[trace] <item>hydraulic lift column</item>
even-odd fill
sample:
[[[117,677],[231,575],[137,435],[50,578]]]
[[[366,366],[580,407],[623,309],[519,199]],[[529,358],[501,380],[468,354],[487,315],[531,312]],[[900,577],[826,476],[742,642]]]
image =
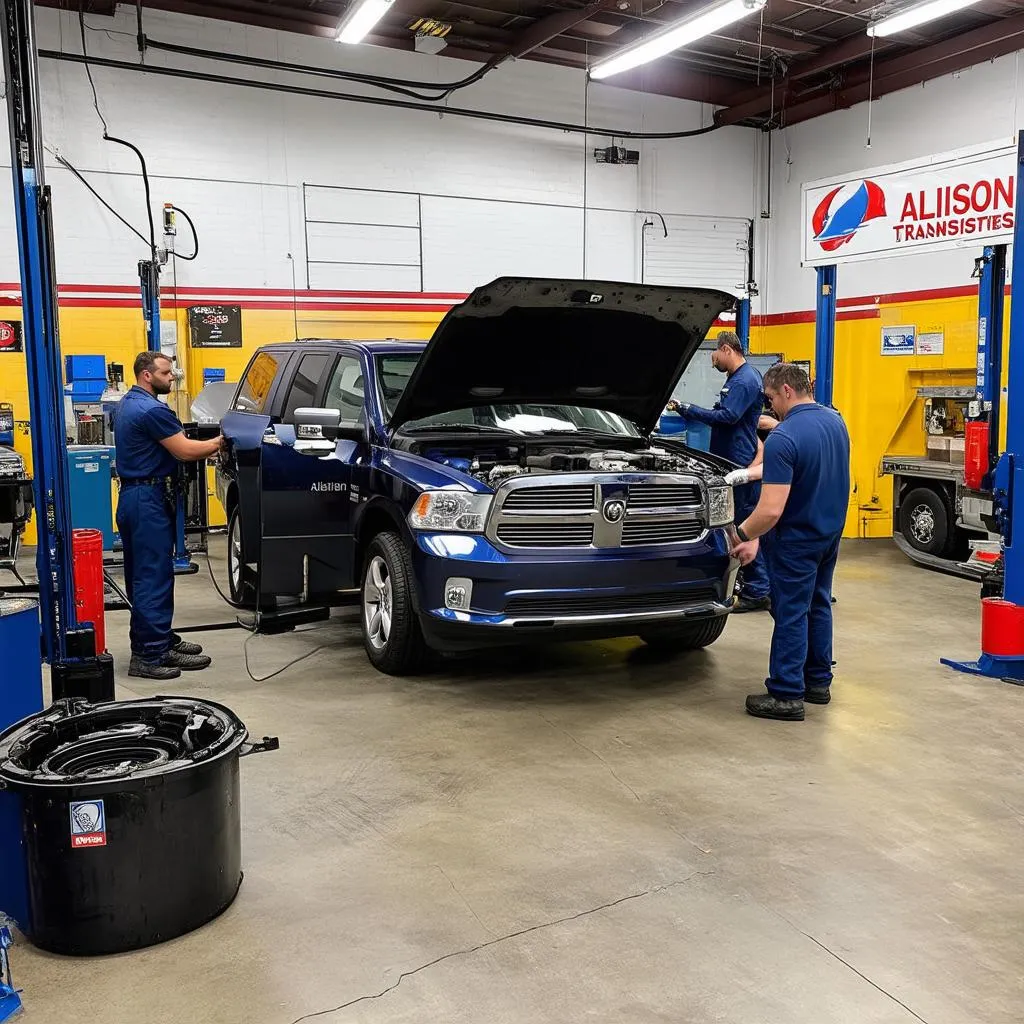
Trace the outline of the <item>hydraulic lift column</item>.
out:
[[[736,333],[740,340],[741,346],[744,354],[748,354],[750,349],[751,305],[750,297],[738,299],[736,309]]]
[[[817,289],[815,335],[815,381],[814,398],[820,405],[832,406],[833,391],[837,269],[835,265],[817,267]]]
[[[1006,408],[1006,451],[998,458],[993,475],[993,504],[1003,539],[1004,585],[1002,598],[983,597],[981,604],[981,656],[971,663],[942,658],[940,662],[963,672],[988,676],[1024,685],[1024,131],[1018,134],[1016,169],[1016,200],[1013,237],[1014,253],[1012,276]],[[993,403],[989,421],[991,451],[998,451],[1001,337],[992,326],[993,317],[997,321],[1002,302],[995,265],[997,253],[993,252],[988,287],[980,293],[979,324],[979,400]],[[983,326],[980,321],[987,315],[989,321]]]
[[[96,658],[94,630],[80,627],[76,621],[72,559],[72,526],[69,501],[69,480],[65,452],[65,426],[54,263],[50,189],[45,185],[42,141],[40,135],[39,96],[33,10],[30,0],[0,0],[0,30],[6,83],[15,213],[22,288],[23,332],[26,352],[37,529],[37,564],[44,653],[51,666],[54,697],[96,692],[98,681],[113,695],[112,660]]]

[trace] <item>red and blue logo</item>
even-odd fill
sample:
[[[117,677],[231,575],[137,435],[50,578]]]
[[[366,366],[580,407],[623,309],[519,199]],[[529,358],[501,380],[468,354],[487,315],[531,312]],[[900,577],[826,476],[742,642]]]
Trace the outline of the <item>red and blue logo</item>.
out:
[[[873,181],[865,180],[859,182],[834,188],[819,203],[812,216],[814,238],[824,251],[833,252],[850,241],[858,230],[873,220],[886,216],[885,195],[881,187]]]

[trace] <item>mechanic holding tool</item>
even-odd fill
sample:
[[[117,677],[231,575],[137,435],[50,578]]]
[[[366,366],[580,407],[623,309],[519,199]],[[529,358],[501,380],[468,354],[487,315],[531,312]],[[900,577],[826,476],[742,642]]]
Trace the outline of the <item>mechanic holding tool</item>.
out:
[[[115,415],[115,460],[120,489],[116,519],[123,546],[126,590],[131,606],[130,636],[132,653],[128,675],[161,680],[179,677],[181,670],[204,669],[212,662],[199,645],[183,641],[172,629],[174,586],[173,560],[178,494],[178,462],[195,462],[217,454],[223,443],[221,436],[205,442],[186,438],[176,414],[157,397],[171,393],[173,375],[171,359],[159,352],[141,352],[134,361],[135,384],[118,403]]]
[[[712,366],[728,376],[714,408],[709,410],[696,405],[670,402],[667,409],[712,427],[710,451],[744,468],[754,463],[759,451],[758,423],[763,407],[763,387],[760,374],[745,359],[740,340],[734,332],[723,331],[717,335],[717,347],[712,353]],[[770,610],[769,583],[764,558],[759,553],[741,572],[740,595],[733,608],[735,613]],[[735,487],[734,493],[737,521],[747,517],[756,507],[760,494],[760,483],[744,482]]]
[[[731,553],[746,565],[763,547],[771,585],[772,613],[774,620],[766,694],[748,695],[745,709],[753,716],[784,720],[804,720],[804,703],[829,704],[832,675],[832,580],[847,511],[850,488],[850,439],[844,422],[836,412],[814,402],[806,372],[796,364],[778,363],[769,368],[764,375],[764,389],[780,421],[764,443],[763,465],[751,468],[749,475],[763,478],[761,498],[753,512],[736,527],[737,542]]]

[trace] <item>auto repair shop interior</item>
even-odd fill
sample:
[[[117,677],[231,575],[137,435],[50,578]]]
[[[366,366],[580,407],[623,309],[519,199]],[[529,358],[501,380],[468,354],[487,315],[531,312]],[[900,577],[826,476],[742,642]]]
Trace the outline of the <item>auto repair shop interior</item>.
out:
[[[163,1024],[706,1022],[729,1024],[1017,1024],[1024,1004],[1024,773],[1017,765],[1024,710],[1024,450],[1024,230],[1015,216],[1024,157],[1024,6],[1006,0],[0,0],[5,126],[0,222],[0,1019]]]

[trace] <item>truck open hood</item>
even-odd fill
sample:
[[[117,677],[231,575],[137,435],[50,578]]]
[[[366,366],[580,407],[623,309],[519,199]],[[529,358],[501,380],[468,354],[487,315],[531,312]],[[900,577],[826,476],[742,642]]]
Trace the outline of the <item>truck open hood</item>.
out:
[[[396,406],[390,424],[393,428],[410,421],[466,407],[511,403],[584,406],[617,413],[649,432],[654,428],[678,380],[719,315],[733,306],[735,297],[717,290],[560,279],[502,278],[474,291],[464,302],[450,310],[433,335]]]

